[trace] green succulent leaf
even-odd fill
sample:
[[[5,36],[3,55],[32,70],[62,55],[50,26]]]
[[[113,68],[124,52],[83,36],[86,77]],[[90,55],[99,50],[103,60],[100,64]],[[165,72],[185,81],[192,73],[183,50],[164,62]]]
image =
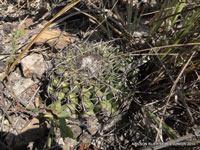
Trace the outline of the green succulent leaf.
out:
[[[96,117],[96,116],[93,110],[88,111],[84,112],[84,115],[90,117]]]
[[[62,87],[68,87],[69,85],[70,84],[66,81],[64,81],[61,83]]]
[[[81,95],[81,99],[84,100],[89,100],[92,94],[91,93],[88,89],[84,88],[82,88]]]
[[[64,93],[67,93],[71,90],[67,87],[66,87],[62,89],[63,94]]]
[[[60,91],[60,92],[57,93],[58,101],[62,101],[60,100],[64,99],[65,95],[65,93]]]
[[[69,77],[69,72],[65,71],[67,72],[64,72],[63,77],[66,77],[64,78]]]
[[[56,101],[55,105],[55,109],[57,113],[55,114],[59,114],[61,111],[61,100],[57,100],[59,101]]]
[[[50,136],[54,135],[54,130],[53,126],[51,126],[50,131],[48,135],[47,142],[46,141],[46,146],[44,146],[48,148],[51,147],[52,141],[52,137]]]
[[[53,87],[49,86],[48,87],[50,94],[53,94],[54,92],[54,91]]]
[[[57,72],[55,73],[59,75],[63,73],[64,72],[64,68],[62,67],[58,68],[55,72]]]
[[[60,129],[61,137],[64,139],[68,137],[70,138],[74,138],[72,130],[68,127],[67,128],[66,122],[64,118],[59,118]]]
[[[51,114],[45,114],[44,117],[47,118],[53,119],[53,115]]]
[[[80,89],[80,85],[78,83],[77,84],[78,80],[75,85],[72,90],[73,93],[79,93]]]
[[[69,112],[65,111],[61,111],[57,116],[59,118],[69,118],[70,116]]]
[[[74,119],[78,118],[78,114],[76,113],[72,113],[71,118],[75,118]]]
[[[87,99],[83,100],[82,101],[83,106],[87,109],[93,109],[93,103],[89,100],[85,100]]]
[[[99,113],[101,109],[101,105],[99,104],[97,104],[96,106],[95,104],[94,111],[98,113],[98,111]]]
[[[78,98],[76,94],[76,93],[73,92],[69,94],[69,99],[70,97],[71,102],[76,103],[78,103]]]
[[[102,101],[101,104],[101,108],[103,111],[107,111],[111,112],[112,106],[112,104],[108,101]]]
[[[65,105],[72,111],[70,112],[76,112],[76,104],[72,102],[70,103]]]
[[[56,87],[57,87],[59,82],[58,83],[58,79],[54,79],[52,83],[53,86]]]

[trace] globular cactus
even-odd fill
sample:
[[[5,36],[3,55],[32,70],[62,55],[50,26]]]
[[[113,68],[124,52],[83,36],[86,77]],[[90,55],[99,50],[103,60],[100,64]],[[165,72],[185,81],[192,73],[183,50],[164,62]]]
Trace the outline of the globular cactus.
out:
[[[92,116],[100,120],[106,117],[112,117],[115,113],[125,101],[130,101],[133,90],[131,86],[137,81],[137,73],[132,66],[133,61],[134,63],[133,57],[130,56],[120,55],[120,50],[118,47],[114,47],[108,43],[100,42],[95,44],[93,43],[81,43],[67,48],[59,52],[58,53],[53,63],[55,67],[49,76],[50,82],[48,86],[48,92],[50,96],[56,100],[61,100],[63,106],[65,110],[69,112],[72,118],[77,118],[81,116],[88,117]]]

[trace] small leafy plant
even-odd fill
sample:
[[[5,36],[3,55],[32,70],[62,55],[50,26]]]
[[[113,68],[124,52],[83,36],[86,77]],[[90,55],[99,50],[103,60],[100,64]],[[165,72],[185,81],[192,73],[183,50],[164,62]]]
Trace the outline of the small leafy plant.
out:
[[[12,64],[14,61],[14,55],[16,51],[18,48],[18,43],[17,43],[20,38],[23,37],[24,33],[24,29],[22,28],[18,28],[15,32],[13,36],[11,42],[12,40],[12,51],[9,58],[8,65]]]
[[[44,114],[44,117],[48,119],[50,123],[50,131],[48,135],[47,142],[45,146],[47,148],[51,147],[52,145],[53,137],[55,136],[55,132],[58,128],[60,131],[60,135],[64,140],[67,137],[73,138],[73,133],[69,127],[67,126],[66,121],[67,118],[70,117],[70,114],[65,111],[61,105],[61,100],[59,100],[54,103],[45,108],[46,109],[48,113]]]

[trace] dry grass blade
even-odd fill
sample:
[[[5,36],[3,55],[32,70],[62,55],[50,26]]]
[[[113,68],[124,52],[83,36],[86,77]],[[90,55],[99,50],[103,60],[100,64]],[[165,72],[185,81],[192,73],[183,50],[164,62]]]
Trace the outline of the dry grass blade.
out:
[[[178,82],[183,73],[190,62],[192,58],[195,54],[195,52],[193,52],[189,59],[187,61],[183,66],[174,83],[173,84],[172,88],[171,86],[170,94],[167,100],[163,111],[163,115],[164,117],[165,112],[166,112],[169,101],[174,93],[175,90]],[[163,117],[162,118],[160,120],[159,129],[156,136],[156,142],[158,140],[159,134],[160,131],[162,127]]]
[[[35,37],[26,47],[17,58],[8,69],[7,72],[4,73],[1,78],[1,81],[5,79],[7,75],[13,68],[24,55],[30,48],[41,35],[51,24],[53,21],[67,11],[79,2],[81,0],[75,0],[73,1],[69,4],[67,5],[54,16],[45,26]]]
[[[200,42],[196,43],[190,43],[180,44],[176,44],[161,46],[155,47],[144,49],[138,50],[132,51],[134,52],[122,53],[118,55],[114,56],[110,57],[112,58],[114,57],[127,56],[134,56],[135,54],[144,52],[158,50],[166,48],[180,47],[187,46],[195,46],[200,45]],[[167,54],[170,55],[172,54]],[[160,54],[162,54],[161,52]],[[164,53],[163,54],[164,56]]]

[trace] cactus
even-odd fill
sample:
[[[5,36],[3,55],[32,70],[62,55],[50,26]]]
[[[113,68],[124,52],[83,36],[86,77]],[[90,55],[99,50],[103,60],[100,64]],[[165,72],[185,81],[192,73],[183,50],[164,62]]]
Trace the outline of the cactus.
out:
[[[119,53],[120,49],[112,46],[111,44],[101,42],[96,44],[90,43],[81,43],[66,49],[58,53],[53,65],[55,66],[54,70],[49,75],[50,82],[48,86],[48,92],[50,96],[55,95],[57,100],[61,100],[63,107],[65,107],[66,111],[70,112],[72,118],[76,118],[80,116],[89,116],[96,117],[98,120],[104,116],[108,117],[112,116],[121,105],[125,101],[130,101],[131,91],[129,85],[135,83],[137,80],[137,73],[134,69],[130,69],[130,67],[134,61],[132,56],[120,56]]]

